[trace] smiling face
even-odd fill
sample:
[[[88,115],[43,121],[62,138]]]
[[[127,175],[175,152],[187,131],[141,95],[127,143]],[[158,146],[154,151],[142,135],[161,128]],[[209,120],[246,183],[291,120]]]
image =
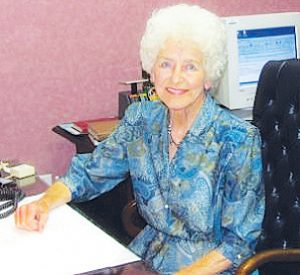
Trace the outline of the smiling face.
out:
[[[200,107],[201,107],[205,97],[204,90],[209,88],[209,84],[205,80],[205,73],[203,67],[203,57],[201,52],[193,42],[171,40],[167,40],[163,47],[159,53],[151,73],[151,78],[154,84],[157,93],[162,102],[171,110],[193,110],[198,111]]]

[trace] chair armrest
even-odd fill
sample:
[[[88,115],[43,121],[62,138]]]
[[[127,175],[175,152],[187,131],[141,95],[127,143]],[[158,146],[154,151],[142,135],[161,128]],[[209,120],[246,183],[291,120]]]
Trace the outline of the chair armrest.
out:
[[[300,249],[270,249],[259,252],[253,256],[247,259],[240,265],[236,271],[235,275],[245,275],[249,274],[261,266],[266,263],[273,262],[300,262]]]
[[[143,229],[146,224],[146,223],[143,218],[139,215],[137,207],[136,202],[135,200],[132,200],[127,203],[122,212],[122,220],[123,226],[129,236],[133,238]]]

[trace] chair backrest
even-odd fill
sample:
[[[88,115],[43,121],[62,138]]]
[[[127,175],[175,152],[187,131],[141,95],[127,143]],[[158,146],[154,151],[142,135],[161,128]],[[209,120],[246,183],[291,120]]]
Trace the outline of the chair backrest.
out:
[[[300,248],[300,60],[284,60],[282,61],[271,61],[265,64],[262,70],[258,84],[253,111],[253,122],[260,130],[262,138],[263,170],[263,177],[266,193],[266,209],[263,224],[263,232],[260,240],[257,246],[257,251],[273,248]],[[269,274],[275,274],[275,272],[269,272]]]

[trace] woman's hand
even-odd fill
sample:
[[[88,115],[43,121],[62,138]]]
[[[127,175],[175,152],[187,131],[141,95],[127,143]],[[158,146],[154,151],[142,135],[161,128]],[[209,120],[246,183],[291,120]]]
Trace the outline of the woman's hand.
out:
[[[22,206],[17,209],[15,213],[15,223],[18,228],[34,231],[41,231],[43,230],[48,218],[50,210],[61,205],[70,201],[71,199],[71,193],[68,187],[61,182],[56,182],[48,188],[43,197],[40,199],[31,203]]]
[[[205,275],[214,275],[227,269],[231,267],[231,262],[220,253],[216,250],[212,250],[197,261],[190,265],[186,267],[181,268],[177,273],[174,274],[179,275],[200,275],[198,274]]]
[[[47,203],[41,199],[28,204],[22,206],[17,209],[15,213],[15,223],[17,227],[23,229],[33,231],[41,231],[43,230],[48,218],[49,214],[49,207]]]
[[[210,271],[207,268],[199,267],[191,265],[191,266],[186,267],[181,269],[177,272],[176,271],[175,275],[213,275],[217,274],[217,273]]]

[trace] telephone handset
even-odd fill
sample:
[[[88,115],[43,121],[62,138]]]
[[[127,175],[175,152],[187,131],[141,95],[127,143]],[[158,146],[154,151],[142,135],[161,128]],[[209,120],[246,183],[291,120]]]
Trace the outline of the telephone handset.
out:
[[[17,186],[18,185],[12,181],[14,180],[8,180],[1,178],[0,183],[0,219],[6,218],[10,215],[15,211],[17,207],[19,202],[25,197],[25,193]]]

